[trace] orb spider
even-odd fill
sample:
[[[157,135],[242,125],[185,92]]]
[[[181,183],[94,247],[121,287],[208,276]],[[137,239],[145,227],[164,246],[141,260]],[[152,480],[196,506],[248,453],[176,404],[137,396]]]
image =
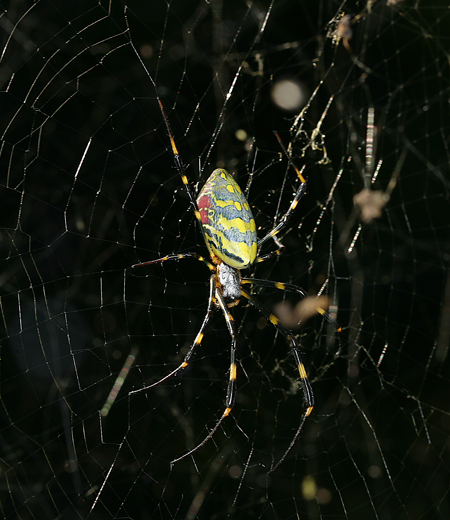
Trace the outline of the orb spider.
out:
[[[236,324],[230,309],[238,304],[241,297],[249,301],[288,341],[298,369],[306,407],[297,430],[288,448],[270,472],[274,471],[285,459],[295,444],[301,432],[306,419],[312,412],[314,405],[314,394],[303,363],[300,349],[294,334],[283,325],[276,316],[271,313],[242,286],[249,285],[264,286],[297,293],[302,299],[308,296],[302,288],[292,284],[246,277],[241,276],[240,270],[279,254],[284,247],[276,235],[284,228],[305,192],[306,181],[302,174],[292,161],[279,136],[275,134],[285,154],[300,180],[300,185],[289,208],[278,224],[261,239],[257,238],[255,221],[248,202],[237,183],[227,171],[219,168],[214,170],[196,197],[187,177],[184,165],[177,148],[162,102],[158,100],[170,142],[175,166],[185,187],[208,250],[210,261],[196,253],[171,254],[161,258],[136,264],[132,267],[139,267],[167,261],[191,258],[202,262],[211,272],[209,283],[209,297],[207,311],[199,331],[180,365],[155,383],[129,392],[133,394],[150,389],[164,382],[188,366],[196,349],[202,342],[205,330],[216,309],[220,309],[224,316],[231,339],[229,378],[225,402],[225,410],[204,439],[195,447],[172,461],[172,465],[197,451],[211,439],[224,420],[231,412],[235,403],[237,388],[236,382],[237,374],[236,358],[237,334]],[[258,252],[263,244],[272,238],[275,242],[278,249],[260,257]],[[335,326],[337,332],[341,333],[341,327],[322,307],[316,307],[317,312]]]

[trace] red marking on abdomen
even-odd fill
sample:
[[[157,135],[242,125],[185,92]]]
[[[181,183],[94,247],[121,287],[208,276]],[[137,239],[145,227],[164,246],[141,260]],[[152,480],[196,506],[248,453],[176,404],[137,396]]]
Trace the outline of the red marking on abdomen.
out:
[[[197,205],[199,209],[201,217],[201,220],[202,224],[207,224],[210,222],[208,214],[208,211],[212,206],[210,197],[207,195],[202,195],[197,201]]]

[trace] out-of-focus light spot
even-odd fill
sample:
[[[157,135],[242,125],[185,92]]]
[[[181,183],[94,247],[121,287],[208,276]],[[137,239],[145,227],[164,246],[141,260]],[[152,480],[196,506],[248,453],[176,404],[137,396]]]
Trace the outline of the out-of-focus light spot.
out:
[[[243,129],[238,129],[235,134],[236,138],[240,141],[245,141],[247,138],[247,132]]]
[[[382,472],[380,467],[376,465],[373,465],[368,468],[368,475],[373,478],[379,478],[382,476]]]
[[[307,500],[311,500],[315,499],[316,495],[317,489],[316,483],[314,478],[310,476],[303,478],[301,485],[301,488],[303,497]]]
[[[241,467],[237,465],[234,465],[230,467],[228,471],[231,478],[237,478],[241,477],[242,473],[242,469]]]
[[[305,87],[297,81],[293,79],[284,79],[275,82],[272,88],[271,94],[273,102],[279,107],[283,109],[292,111],[297,110],[306,104],[307,96]]]
[[[153,55],[154,51],[152,46],[150,44],[146,43],[140,46],[140,54],[142,58],[146,59],[150,59]]]
[[[331,494],[329,490],[325,488],[321,488],[317,490],[316,498],[319,504],[327,504],[331,502],[332,498]]]

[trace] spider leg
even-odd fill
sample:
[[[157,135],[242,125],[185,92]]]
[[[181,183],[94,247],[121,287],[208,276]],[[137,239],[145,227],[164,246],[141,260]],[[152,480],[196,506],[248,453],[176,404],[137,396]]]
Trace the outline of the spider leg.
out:
[[[283,216],[278,224],[261,239],[258,242],[258,248],[260,248],[265,242],[272,237],[278,247],[278,250],[263,257],[258,261],[262,261],[266,259],[279,253],[284,247],[284,246],[279,240],[276,236],[287,224],[293,213],[298,205],[299,201],[303,196],[306,191],[306,180],[301,176],[302,181],[288,210]]]
[[[144,266],[157,263],[160,263],[171,260],[179,260],[189,258],[193,258],[205,264],[211,271],[215,272],[215,267],[202,256],[195,253],[185,253],[183,254],[177,254],[167,255],[161,258],[132,265],[132,268]]]
[[[305,179],[302,174],[305,167],[303,165],[302,170],[298,169],[285,147],[280,137],[277,132],[274,132],[277,139],[282,149],[290,164],[294,169],[300,181],[300,185],[292,202],[289,208],[276,227],[272,229],[269,233],[258,242],[258,248],[269,239],[272,237],[279,249],[271,254],[261,258],[260,261],[262,261],[269,257],[279,253],[284,247],[283,245],[276,236],[286,225],[292,214],[299,202],[299,201],[305,193],[307,184]]]
[[[267,318],[274,326],[291,344],[291,350],[294,356],[300,376],[300,380],[302,387],[304,399],[307,407],[303,414],[300,424],[289,446],[279,461],[270,469],[269,473],[274,472],[285,459],[295,444],[299,437],[306,419],[311,413],[314,407],[314,396],[312,388],[307,376],[306,371],[301,356],[299,347],[296,339],[292,332],[281,325],[277,317],[269,312],[260,302],[243,289],[241,289],[241,294]]]
[[[192,454],[204,445],[211,439],[222,423],[225,418],[230,414],[234,405],[236,396],[236,377],[237,373],[236,360],[236,350],[237,334],[235,321],[227,305],[220,289],[216,288],[215,293],[215,298],[219,305],[224,315],[231,338],[230,359],[229,379],[225,403],[225,409],[222,415],[218,420],[215,425],[205,438],[195,447],[180,457],[171,461],[171,465],[172,465],[188,456]]]
[[[250,278],[241,278],[241,284],[251,284],[268,287],[275,288],[284,291],[294,292],[300,295],[302,299],[306,298],[308,295],[305,290],[300,287],[293,284],[287,283],[278,282],[267,280],[258,279]],[[341,343],[341,336],[342,328],[338,322],[324,309],[318,306],[316,309],[318,313],[324,317],[329,323],[333,325],[338,333],[339,343]]]
[[[203,233],[203,227],[200,213],[192,186],[190,184],[185,171],[185,167],[177,148],[175,142],[172,131],[171,130],[169,121],[165,113],[164,107],[160,99],[158,99],[159,106],[164,120],[169,137],[171,145],[175,166],[179,174],[188,194],[195,216]]]
[[[129,392],[129,395],[138,393],[147,390],[164,382],[188,366],[194,354],[195,350],[202,342],[204,335],[204,331],[215,311],[215,301],[214,294],[216,290],[216,282],[215,275],[210,276],[210,289],[208,306],[206,315],[194,341],[187,353],[182,363],[175,369],[158,381],[150,385]]]

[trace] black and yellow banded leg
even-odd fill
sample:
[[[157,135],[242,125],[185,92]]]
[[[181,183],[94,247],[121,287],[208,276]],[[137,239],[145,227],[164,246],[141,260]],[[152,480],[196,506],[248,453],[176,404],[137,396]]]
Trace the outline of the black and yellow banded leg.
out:
[[[264,255],[258,256],[257,257],[255,261],[255,263],[260,263],[268,260],[276,256],[277,256],[281,255],[283,250],[285,246],[277,239],[280,245],[279,248]],[[276,238],[278,237],[274,237],[274,241]]]
[[[233,316],[230,311],[220,290],[216,290],[216,299],[220,307],[225,318],[231,339],[230,353],[230,357],[229,380],[227,390],[225,406],[225,410],[223,414],[223,418],[229,415],[235,403],[237,387],[236,384],[237,370],[236,359],[237,333],[236,324]]]
[[[290,342],[290,346],[299,372],[301,385],[306,406],[306,409],[303,414],[298,428],[289,446],[282,456],[280,460],[270,469],[269,473],[274,472],[285,459],[295,444],[299,437],[306,419],[311,413],[314,407],[314,396],[312,388],[307,376],[306,370],[302,361],[300,350],[296,339],[292,332],[281,325],[277,317],[268,311],[265,306],[243,289],[240,290],[243,297],[244,297],[265,316],[267,320],[271,322],[277,330],[281,334]]]
[[[306,183],[300,184],[300,186],[289,208],[280,221],[275,227],[260,240],[258,242],[258,248],[260,248],[265,242],[271,238],[275,239],[275,242],[278,247],[277,251],[281,251],[285,247],[281,243],[276,236],[287,224],[290,218],[294,212],[300,200],[304,194],[306,190]],[[271,256],[278,253],[274,252]]]
[[[279,321],[277,317],[273,314],[262,304],[255,298],[243,289],[240,290],[243,297],[244,297],[265,316],[268,321],[290,342],[291,349],[295,359],[299,372],[302,388],[307,409],[307,416],[310,415],[314,405],[314,398],[312,388],[307,377],[305,368],[301,359],[300,349],[296,339],[292,332],[284,327]]]
[[[190,202],[193,208],[195,216],[200,226],[200,229],[202,229],[202,225],[201,216],[198,207],[196,198],[193,190],[186,175],[185,167],[177,148],[175,142],[170,126],[169,121],[165,113],[164,106],[159,98],[158,101],[169,136],[170,141],[172,149],[175,165],[178,172],[189,196]]]
[[[274,240],[278,248],[278,252],[285,248],[276,236],[286,225],[297,207],[300,200],[306,192],[307,183],[300,170],[295,165],[286,151],[285,151],[291,163],[295,169],[300,180],[300,184],[290,206],[277,225],[262,238],[258,242],[258,248],[260,248],[265,242],[271,238]],[[280,254],[276,252],[276,251],[269,255]],[[261,259],[265,259],[269,256],[266,255]],[[278,135],[276,134],[281,144],[282,144]],[[282,145],[284,150],[284,146]]]
[[[231,412],[235,402],[237,388],[236,383],[237,370],[236,361],[236,353],[237,333],[235,321],[223,297],[221,290],[217,288],[215,292],[215,298],[222,311],[225,318],[231,339],[230,360],[229,379],[225,403],[225,409],[221,416],[205,438],[195,447],[180,457],[171,461],[171,465],[191,455],[196,451],[207,443],[211,439],[222,423],[223,421]]]
[[[241,278],[241,284],[251,284],[259,286],[274,288],[280,290],[285,291],[298,293],[302,299],[306,298],[308,295],[305,290],[300,287],[293,284],[260,279],[248,278]],[[320,307],[316,307],[316,311],[322,316],[331,324],[335,327],[335,329],[338,334],[338,338],[340,345],[342,340],[341,335],[342,329],[339,323],[324,309]]]
[[[147,390],[164,382],[188,366],[194,354],[196,349],[202,342],[204,335],[204,331],[215,311],[215,301],[214,296],[216,289],[216,282],[215,277],[213,274],[210,278],[210,288],[207,312],[199,331],[193,343],[189,349],[182,363],[175,369],[158,381],[147,386],[129,392],[129,395],[138,393]]]
[[[210,271],[215,272],[215,267],[207,260],[202,256],[196,253],[185,253],[181,254],[177,254],[167,255],[161,258],[153,260],[143,262],[135,264],[131,267],[133,268],[169,261],[176,261],[184,259],[191,258],[195,259],[201,262],[207,266]]]

